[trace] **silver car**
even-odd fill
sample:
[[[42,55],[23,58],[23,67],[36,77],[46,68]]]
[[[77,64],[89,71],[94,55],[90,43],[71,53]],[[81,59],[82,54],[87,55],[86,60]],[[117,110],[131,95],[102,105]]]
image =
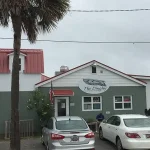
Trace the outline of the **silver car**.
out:
[[[65,116],[63,117],[52,117],[45,125],[42,130],[42,138],[41,138],[43,145],[45,145],[47,150],[89,150],[95,150],[95,138],[94,134],[89,128],[87,124],[83,118],[75,116]]]

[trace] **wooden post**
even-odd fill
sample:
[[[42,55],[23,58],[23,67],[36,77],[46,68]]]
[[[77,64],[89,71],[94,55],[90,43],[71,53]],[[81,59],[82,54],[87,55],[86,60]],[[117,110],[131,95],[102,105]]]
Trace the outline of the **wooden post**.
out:
[[[7,127],[8,129],[7,125],[7,121],[5,121],[5,139],[7,139]]]

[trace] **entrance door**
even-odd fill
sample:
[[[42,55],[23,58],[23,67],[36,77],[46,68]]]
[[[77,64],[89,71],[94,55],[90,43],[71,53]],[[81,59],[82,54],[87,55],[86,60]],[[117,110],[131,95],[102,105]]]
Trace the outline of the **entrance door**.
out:
[[[55,100],[55,116],[68,116],[69,114],[69,97],[56,97]]]

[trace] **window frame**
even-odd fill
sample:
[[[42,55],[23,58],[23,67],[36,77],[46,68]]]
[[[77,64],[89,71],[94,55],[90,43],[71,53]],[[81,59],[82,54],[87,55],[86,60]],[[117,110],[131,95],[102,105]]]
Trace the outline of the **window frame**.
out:
[[[132,101],[133,103],[132,99],[132,95],[117,95],[113,96],[114,111],[115,110],[132,110],[133,108],[133,106]],[[126,96],[130,97],[131,101],[129,102],[125,102],[124,103],[123,98]],[[121,109],[119,108],[120,109],[115,108],[115,104],[117,103],[121,103],[122,104],[122,108]],[[115,97],[122,97],[122,102],[115,102]],[[124,108],[124,104],[126,103],[130,103],[131,104],[131,108]]]
[[[82,111],[102,111],[102,96],[82,96]],[[84,108],[84,104],[88,104],[88,103],[92,105],[92,109],[90,110],[85,110]],[[96,103],[101,104],[101,109],[93,109],[93,104],[98,104]],[[86,97],[90,97],[91,98],[91,102],[84,103],[84,98]],[[100,97],[100,102],[93,102],[93,98],[96,97]]]
[[[96,74],[97,72],[97,67],[96,66],[92,66],[91,70],[92,68],[92,74]]]

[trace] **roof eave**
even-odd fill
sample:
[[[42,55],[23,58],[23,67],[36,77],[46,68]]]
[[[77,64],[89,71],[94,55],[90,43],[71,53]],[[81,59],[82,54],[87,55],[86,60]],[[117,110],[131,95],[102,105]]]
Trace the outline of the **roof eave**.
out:
[[[150,80],[150,77],[145,77],[147,76],[143,77],[145,76],[131,76],[137,79],[145,79]]]
[[[61,74],[48,79],[42,82],[40,82],[36,84],[35,85],[36,89],[37,88],[54,80],[57,80],[57,78],[60,78],[65,76],[69,74],[79,70],[81,69],[89,66],[96,62],[98,65],[117,74],[118,74],[135,82],[144,86],[148,85],[147,84],[146,82],[142,81],[139,80],[129,75],[115,69],[110,67],[95,60],[94,60],[92,61],[91,61],[80,66],[74,68],[66,72]]]
[[[27,56],[27,55],[21,52],[20,51],[20,55]],[[14,54],[14,52],[13,52],[12,52],[7,55],[9,56]]]

